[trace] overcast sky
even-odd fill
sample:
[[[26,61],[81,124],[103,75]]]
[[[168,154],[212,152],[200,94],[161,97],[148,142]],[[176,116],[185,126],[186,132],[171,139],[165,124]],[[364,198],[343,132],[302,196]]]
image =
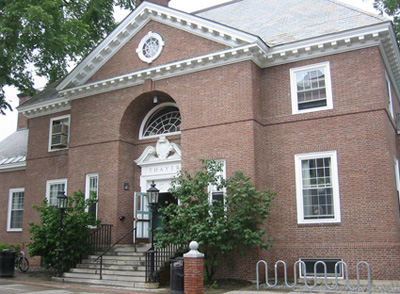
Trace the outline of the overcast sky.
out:
[[[6,99],[12,106],[14,110],[13,112],[7,111],[6,116],[0,115],[0,141],[16,131],[17,123],[17,110],[15,109],[18,104],[17,90],[10,87],[5,87],[6,95]],[[169,3],[169,7],[185,11],[190,12],[202,9],[207,7],[213,5],[231,1],[229,0],[171,0]],[[340,0],[340,2],[344,2],[351,5],[361,8],[368,11],[373,12],[374,10],[372,6],[373,0]],[[46,81],[43,79],[36,79],[35,87],[39,89],[45,85]]]

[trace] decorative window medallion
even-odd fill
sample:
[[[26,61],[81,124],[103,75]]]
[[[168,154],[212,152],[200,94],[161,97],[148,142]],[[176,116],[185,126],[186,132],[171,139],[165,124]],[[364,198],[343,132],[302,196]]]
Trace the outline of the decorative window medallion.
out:
[[[150,31],[148,34],[143,37],[136,51],[140,59],[145,62],[150,63],[154,61],[160,54],[162,50],[165,43],[161,35],[157,33]]]
[[[140,129],[140,133],[139,138],[141,139],[155,137],[159,137],[163,135],[171,135],[180,133],[180,129],[181,119],[179,110],[175,103],[164,103],[157,106],[150,111],[146,116],[143,121]]]

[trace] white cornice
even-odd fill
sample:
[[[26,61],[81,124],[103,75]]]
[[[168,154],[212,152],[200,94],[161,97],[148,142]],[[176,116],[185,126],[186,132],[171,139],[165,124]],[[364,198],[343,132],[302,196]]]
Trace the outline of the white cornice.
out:
[[[380,24],[339,33],[269,48],[258,39],[252,43],[175,62],[137,71],[95,82],[64,89],[59,92],[60,98],[29,107],[18,108],[29,118],[44,115],[70,109],[70,101],[72,100],[143,84],[146,79],[159,80],[209,69],[249,60],[253,61],[261,68],[266,68],[283,64],[361,49],[378,45],[387,68],[388,73],[392,80],[398,97],[400,85],[400,56],[394,32],[390,22]]]
[[[22,113],[25,116],[29,119],[42,116],[69,110],[71,109],[71,104],[69,100],[64,97],[54,99],[42,102],[37,104],[26,106],[22,106],[18,107],[18,112]]]
[[[250,43],[259,42],[258,37],[201,18],[193,15],[148,2],[144,2],[120,23],[116,29],[112,32],[58,85],[56,89],[60,91],[68,87],[76,87],[82,85],[117,52],[141,29],[151,20],[155,21],[189,32],[225,45],[229,47],[235,47]]]
[[[141,84],[147,79],[158,80],[204,70],[242,61],[253,59],[254,55],[253,51],[258,51],[260,47],[256,43],[235,48],[217,52],[162,65],[111,78],[72,88],[66,89],[60,92],[64,97],[72,100],[129,87]]]
[[[23,162],[13,163],[12,164],[0,165],[0,173],[5,172],[12,172],[16,171],[25,170],[26,168],[26,161]]]
[[[358,29],[336,34],[280,46],[269,48],[264,44],[259,42],[191,58],[142,70],[96,82],[63,90],[60,93],[70,100],[77,99],[93,95],[130,87],[141,84],[147,79],[158,80],[213,68],[252,59],[260,68],[265,68],[282,64],[345,52],[375,46],[380,47],[385,60],[387,60],[387,65],[392,77],[397,85],[400,85],[400,59],[392,28],[390,23],[383,23],[372,27]]]

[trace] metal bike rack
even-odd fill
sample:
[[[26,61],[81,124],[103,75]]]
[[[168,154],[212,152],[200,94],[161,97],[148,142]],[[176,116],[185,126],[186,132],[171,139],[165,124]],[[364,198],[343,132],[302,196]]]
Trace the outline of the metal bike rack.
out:
[[[267,287],[272,288],[276,287],[278,283],[278,268],[281,263],[283,265],[284,273],[284,283],[287,288],[293,288],[298,285],[297,268],[301,266],[303,270],[304,274],[304,281],[305,287],[311,291],[316,287],[318,282],[317,271],[317,267],[320,263],[324,268],[324,280],[325,286],[327,290],[333,290],[337,289],[338,285],[338,270],[339,266],[343,265],[346,278],[346,286],[347,290],[353,291],[357,291],[360,287],[360,265],[364,265],[367,267],[368,277],[368,293],[371,294],[372,292],[371,279],[370,267],[368,263],[364,261],[360,261],[356,266],[357,276],[357,287],[351,287],[349,281],[349,276],[348,265],[343,261],[338,261],[335,265],[335,283],[333,286],[329,286],[327,272],[327,267],[325,262],[321,261],[317,261],[314,265],[314,277],[307,277],[306,264],[302,261],[298,261],[294,263],[294,284],[288,284],[287,273],[287,266],[285,262],[281,260],[277,261],[274,266],[275,278],[274,284],[269,284],[268,273],[268,266],[267,261],[261,260],[257,262],[256,268],[257,288],[258,290],[260,286],[259,268],[260,264],[264,264],[265,268],[265,279]],[[313,285],[308,284],[307,279],[314,279]]]

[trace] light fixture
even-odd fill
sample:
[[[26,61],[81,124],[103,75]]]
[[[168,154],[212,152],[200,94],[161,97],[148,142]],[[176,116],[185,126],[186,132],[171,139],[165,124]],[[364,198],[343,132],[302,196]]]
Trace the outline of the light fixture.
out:
[[[59,248],[55,250],[58,254],[57,275],[59,277],[61,277],[63,272],[63,254],[64,250],[62,245],[63,241],[63,229],[64,231],[63,224],[63,218],[67,205],[67,201],[68,199],[64,192],[65,191],[58,191],[57,200],[57,206],[60,211],[60,226],[59,231],[60,229],[59,238]]]
[[[155,187],[156,185],[153,180],[151,186],[147,191],[148,202],[151,210],[151,247],[149,251],[147,251],[151,254],[150,257],[150,267],[151,271],[150,276],[150,280],[151,284],[156,282],[155,261],[155,257],[154,238],[154,229],[155,213],[158,204],[159,190]]]
[[[65,209],[67,206],[67,197],[64,192],[65,191],[60,191],[58,192],[57,201],[57,207],[60,209]]]
[[[159,190],[155,187],[156,185],[153,180],[151,186],[147,191],[148,202],[150,205],[157,204],[158,204]]]
[[[156,104],[158,103],[158,95],[154,95],[153,98],[153,103]]]

